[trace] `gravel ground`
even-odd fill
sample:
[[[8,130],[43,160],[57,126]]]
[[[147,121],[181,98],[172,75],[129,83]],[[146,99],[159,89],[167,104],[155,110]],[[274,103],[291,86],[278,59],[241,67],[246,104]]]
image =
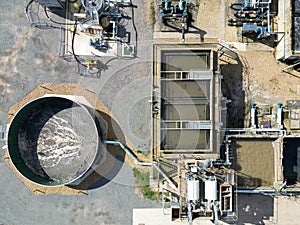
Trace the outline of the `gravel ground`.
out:
[[[134,194],[134,187],[129,184],[134,184],[131,168],[125,164],[119,173],[112,182],[100,188],[88,191],[87,195],[64,196],[62,195],[36,195],[30,192],[12,172],[5,163],[1,162],[0,165],[1,174],[0,181],[1,185],[0,208],[0,224],[28,225],[43,224],[53,225],[60,224],[89,224],[128,225],[132,224],[132,209],[138,207],[150,207],[159,206],[155,203],[144,200]]]

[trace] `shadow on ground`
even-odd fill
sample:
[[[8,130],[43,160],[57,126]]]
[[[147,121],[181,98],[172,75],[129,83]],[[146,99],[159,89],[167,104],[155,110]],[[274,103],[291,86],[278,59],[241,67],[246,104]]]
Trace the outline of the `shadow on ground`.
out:
[[[114,145],[104,145],[103,149],[106,153],[103,162],[97,168],[93,168],[93,172],[77,186],[71,186],[72,188],[82,190],[89,190],[99,188],[105,185],[114,179],[117,175],[121,169],[124,163],[125,156],[125,152],[118,146]],[[102,112],[98,111],[101,117],[107,122],[106,139],[109,140],[117,140],[122,143],[126,144],[125,137],[121,129],[116,121],[107,114]]]
[[[265,220],[270,220],[274,215],[274,200],[271,196],[267,196],[258,194],[239,194],[238,197],[238,223],[236,224],[265,224]]]
[[[235,56],[238,58],[235,60],[232,59],[228,61],[228,57],[225,53],[223,56],[222,52],[219,58],[220,62],[221,74],[223,75],[222,86],[222,92],[224,96],[232,101],[227,106],[227,122],[226,126],[232,128],[237,128],[241,127],[241,128],[245,126],[244,121],[246,108],[247,106],[245,102],[245,92],[243,89],[243,75],[247,70],[247,69],[239,56]]]

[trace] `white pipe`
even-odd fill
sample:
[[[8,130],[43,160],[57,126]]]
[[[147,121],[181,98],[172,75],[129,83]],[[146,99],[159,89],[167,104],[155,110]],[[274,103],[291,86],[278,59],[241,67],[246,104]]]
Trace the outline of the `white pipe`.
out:
[[[256,194],[271,195],[275,195],[273,194],[277,195],[281,194],[282,189],[287,185],[284,182],[283,185],[282,184],[279,190],[273,190],[275,189],[271,190],[235,190],[235,193],[240,194]],[[291,191],[286,191],[286,194],[291,194],[295,193],[296,195],[296,193],[300,194],[300,191],[295,190],[293,191],[289,190]]]
[[[108,140],[104,141],[104,144],[109,144],[116,145],[120,146],[123,151],[133,160],[136,165],[145,166],[151,166],[155,168],[168,182],[173,189],[177,191],[178,191],[178,188],[176,186],[164,172],[154,163],[146,162],[142,162],[137,159],[130,151],[130,150],[125,147],[121,142],[117,141],[106,141]]]
[[[254,103],[252,103],[251,110],[251,114],[250,112],[251,116],[251,128],[256,128],[256,117],[255,119],[256,109]]]
[[[216,205],[214,203],[213,207],[214,213],[214,224],[217,225],[219,224],[218,215],[218,209]]]
[[[268,3],[267,16],[268,30],[268,34],[271,30],[270,29],[270,7]]]
[[[282,132],[285,131],[280,129],[274,128],[261,128],[257,129],[247,128],[225,128],[224,130],[228,132]]]
[[[277,193],[279,191],[273,190],[236,190],[234,191],[238,194],[259,194],[268,195]]]
[[[117,141],[104,141],[104,144],[106,144],[119,145],[120,146],[122,150],[124,150],[127,155],[133,160],[136,165],[147,166],[151,166],[154,164],[152,163],[142,162],[137,159],[121,142]]]
[[[281,103],[278,103],[277,116],[277,121],[279,128],[282,128],[282,107]]]
[[[286,72],[286,70],[300,64],[300,62],[298,62],[294,64],[283,68],[282,71]]]
[[[116,32],[116,26],[115,21],[110,21],[113,25],[113,30],[112,34],[113,34],[112,38],[115,38],[115,33],[116,35],[115,30]]]
[[[192,225],[193,221],[192,222],[193,217],[192,208],[191,202],[186,203],[188,204],[188,219],[189,225]]]

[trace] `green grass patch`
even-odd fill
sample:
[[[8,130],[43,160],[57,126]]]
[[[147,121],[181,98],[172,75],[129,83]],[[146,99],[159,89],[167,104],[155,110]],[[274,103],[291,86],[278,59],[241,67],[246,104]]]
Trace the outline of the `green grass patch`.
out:
[[[146,198],[152,200],[157,200],[161,199],[161,193],[156,191],[152,190],[149,184],[150,178],[150,173],[139,170],[137,168],[133,168],[133,176],[134,174],[136,184],[138,185],[144,198]]]
[[[133,174],[135,178],[136,182],[139,186],[144,186],[149,185],[150,175],[150,173],[148,172],[144,172],[140,170],[136,169],[138,168],[133,168]]]

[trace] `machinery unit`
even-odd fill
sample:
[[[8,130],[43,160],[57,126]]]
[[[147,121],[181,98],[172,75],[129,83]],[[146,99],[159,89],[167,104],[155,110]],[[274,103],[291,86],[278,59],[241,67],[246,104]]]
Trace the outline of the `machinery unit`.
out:
[[[132,18],[127,14],[132,12],[132,5],[130,0],[78,0],[70,1],[54,0],[50,1],[38,0],[33,0],[28,3],[25,10],[27,18],[31,25],[42,29],[57,28],[61,29],[61,35],[59,45],[59,56],[68,61],[75,61],[78,65],[75,70],[82,75],[91,75],[99,77],[101,70],[105,70],[105,63],[98,64],[99,60],[103,61],[104,57],[135,57],[135,46],[130,44],[131,35],[126,26]],[[52,19],[53,14],[59,15],[54,19]]]
[[[129,19],[130,17],[125,13],[120,10],[121,1],[115,0],[81,0],[81,4],[85,9],[85,14],[73,14],[79,18],[84,17],[81,19],[79,19],[79,30],[89,35],[90,37],[88,40],[90,46],[91,46],[98,50],[107,50],[109,47],[109,42],[116,42],[125,43],[124,37],[119,32],[119,28],[123,19]],[[130,4],[130,1],[122,1],[122,4]]]
[[[253,103],[251,104],[250,115],[250,129],[266,129],[275,128],[281,130],[283,129],[283,114],[284,110],[282,104],[278,103],[276,106],[272,104],[257,104]]]
[[[188,166],[189,168],[185,176],[186,178],[186,199],[185,204],[182,208],[187,215],[189,223],[192,224],[193,218],[199,216],[213,216],[216,225],[220,217],[228,219],[235,217],[233,201],[233,194],[234,180],[233,171],[229,168],[228,163],[224,162],[223,163],[219,160],[208,160],[203,160],[197,161],[196,165]]]
[[[271,20],[275,15],[275,13],[271,12],[270,9],[271,0],[244,0],[244,1],[232,4],[230,8],[235,11],[234,15],[235,19],[230,18],[228,21],[228,26],[236,26],[242,28],[242,35],[253,34],[253,32],[256,36],[256,39],[263,39],[268,37],[274,34],[276,34],[273,30],[271,24]]]
[[[161,4],[159,5],[161,18],[162,20],[162,24],[166,25],[167,26],[172,27],[182,32],[182,39],[184,39],[184,34],[188,29],[189,14],[188,11],[190,4],[189,0],[183,0],[175,1],[171,2],[170,0],[162,0]]]

